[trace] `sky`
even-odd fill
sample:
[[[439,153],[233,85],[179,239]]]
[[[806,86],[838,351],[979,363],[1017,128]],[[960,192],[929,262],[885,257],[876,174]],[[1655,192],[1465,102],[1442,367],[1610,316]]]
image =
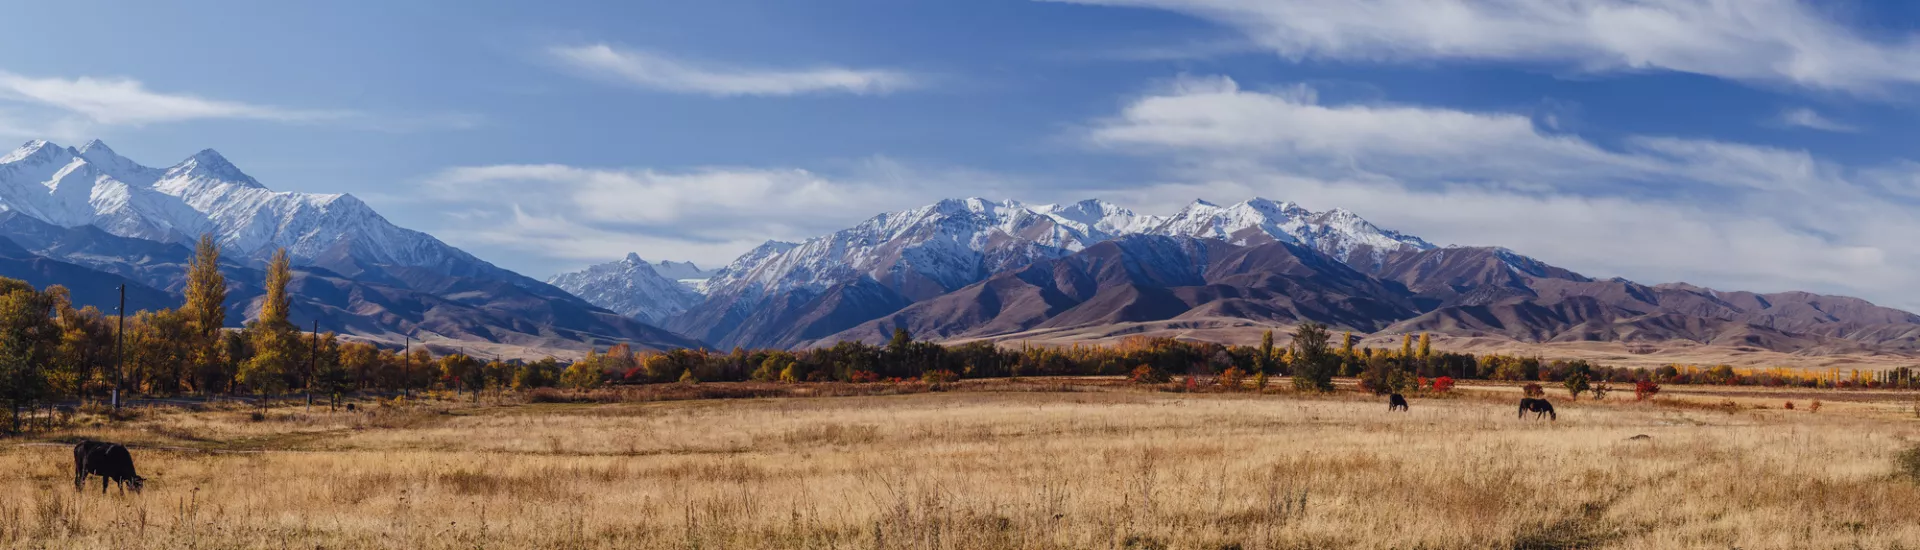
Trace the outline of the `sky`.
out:
[[[1258,196],[1320,209],[1344,207],[1380,225],[1443,244],[1498,245],[1592,276],[1762,291],[1804,290],[1851,295],[1919,311],[1920,225],[1920,4],[1902,1],[1686,0],[1263,0],[514,2],[38,2],[9,5],[0,44],[0,141],[103,139],[126,157],[161,167],[211,147],[274,190],[355,194],[394,221],[536,278],[637,254],[716,267],[765,240],[805,240],[883,213],[963,195],[1041,203],[1103,198],[1147,214],[1170,214],[1196,198],[1226,204]]]

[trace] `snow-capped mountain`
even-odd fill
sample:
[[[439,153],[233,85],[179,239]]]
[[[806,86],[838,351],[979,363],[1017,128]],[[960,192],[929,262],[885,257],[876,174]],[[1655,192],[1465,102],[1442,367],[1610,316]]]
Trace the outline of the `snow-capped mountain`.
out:
[[[1306,245],[1345,261],[1358,249],[1377,253],[1434,248],[1423,239],[1380,228],[1341,208],[1317,213],[1291,203],[1257,198],[1224,207],[1198,200],[1169,217],[1142,215],[1097,199],[1062,205],[1026,205],[1019,202],[973,198],[945,201],[912,210],[882,214],[852,228],[809,240],[775,255],[756,250],[723,269],[708,282],[713,292],[772,293],[799,288],[820,288],[866,274],[883,282],[908,276],[924,277],[950,290],[1038,259],[1061,257],[1095,243],[1133,234],[1217,238],[1241,245],[1279,240]]]
[[[546,282],[594,304],[648,323],[657,324],[700,303],[705,298],[682,280],[699,280],[711,275],[689,262],[676,263],[668,261],[650,264],[633,252],[623,260],[591,266],[581,271],[556,275]]]
[[[1221,239],[1239,245],[1257,244],[1278,240],[1302,244],[1350,264],[1362,259],[1353,257],[1355,252],[1365,252],[1367,261],[1378,262],[1381,255],[1391,252],[1432,249],[1433,245],[1419,238],[1380,228],[1344,209],[1337,208],[1323,212],[1312,212],[1290,201],[1276,202],[1261,197],[1224,207],[1198,200],[1144,232],[1151,234]]]
[[[972,198],[951,199],[915,209],[878,215],[856,226],[795,244],[771,243],[742,256],[706,282],[709,301],[670,321],[669,327],[719,344],[765,343],[751,335],[736,334],[750,317],[762,314],[768,301],[778,299],[782,309],[818,299],[831,301],[810,307],[831,307],[839,317],[851,318],[939,295],[1036,262],[1060,258],[1100,243],[1131,235],[1149,235],[1216,238],[1243,245],[1279,241],[1301,244],[1344,260],[1361,251],[1374,260],[1386,252],[1433,248],[1423,240],[1378,228],[1344,210],[1312,212],[1293,204],[1256,199],[1225,207],[1197,201],[1169,218],[1141,214],[1101,200],[1042,205]],[[860,292],[833,292],[848,284],[860,285]]]
[[[145,166],[121,156],[97,139],[77,149],[35,139],[0,158],[0,210],[18,212],[61,227],[96,226],[114,235],[167,242],[190,243],[203,232],[211,232],[229,255],[242,258],[262,258],[283,246],[296,263],[313,264],[325,257],[347,257],[370,264],[433,268],[440,271],[493,272],[502,271],[427,234],[395,226],[359,199],[347,194],[322,194],[272,191],[240,170],[214,150],[204,150],[179,163],[164,169]]]
[[[653,271],[661,276],[678,282],[697,292],[704,287],[705,281],[717,273],[720,269],[702,269],[692,262],[674,262],[667,259],[651,264]],[[630,253],[630,259],[638,255]]]
[[[856,226],[806,241],[777,252],[763,247],[736,260],[708,281],[709,294],[761,296],[799,289],[816,290],[865,276],[913,294],[936,294],[975,282],[992,273],[1018,268],[1037,259],[1056,258],[1093,244],[1151,226],[1153,219],[1101,201],[1085,201],[1071,205],[1028,205],[1018,202],[971,198],[946,200],[911,210],[880,214]]]

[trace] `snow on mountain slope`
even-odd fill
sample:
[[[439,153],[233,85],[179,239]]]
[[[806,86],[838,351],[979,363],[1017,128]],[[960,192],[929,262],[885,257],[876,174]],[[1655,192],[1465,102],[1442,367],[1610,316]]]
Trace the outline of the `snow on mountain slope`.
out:
[[[663,261],[658,264],[650,264],[631,252],[624,260],[591,266],[581,271],[556,275],[546,282],[593,304],[651,324],[657,324],[668,317],[682,312],[700,303],[705,298],[678,279],[699,277],[706,274],[689,262],[681,263]],[[668,276],[663,270],[677,276]]]
[[[297,263],[310,263],[328,253],[344,250],[348,256],[366,263],[430,268],[488,272],[501,271],[427,234],[395,226],[352,195],[271,191],[210,148],[166,169],[150,168],[121,156],[97,140],[75,149],[36,139],[0,158],[0,207],[64,227],[93,225],[115,235],[159,241],[189,243],[203,232],[212,232],[228,253],[241,258],[261,258],[284,246]]]
[[[761,249],[743,256],[708,281],[709,294],[756,296],[798,289],[814,290],[868,276],[888,286],[903,289],[906,296],[933,295],[975,282],[990,274],[1023,266],[1036,259],[1055,258],[1146,226],[1142,216],[1101,201],[1085,201],[1067,206],[1051,205],[1029,206],[1019,202],[953,198],[915,209],[878,215],[856,226],[806,241],[781,252]]]
[[[1198,200],[1144,232],[1153,234],[1223,239],[1238,245],[1256,244],[1277,240],[1299,243],[1348,263],[1353,263],[1352,253],[1363,249],[1374,255],[1373,262],[1387,252],[1431,249],[1435,246],[1417,237],[1382,229],[1346,210],[1337,208],[1323,212],[1313,212],[1291,202],[1276,202],[1261,197],[1224,207]]]

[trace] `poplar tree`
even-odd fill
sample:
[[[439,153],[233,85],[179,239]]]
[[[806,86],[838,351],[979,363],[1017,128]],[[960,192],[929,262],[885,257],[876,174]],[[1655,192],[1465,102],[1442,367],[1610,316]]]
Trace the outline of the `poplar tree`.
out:
[[[258,317],[253,326],[255,355],[240,369],[239,380],[261,397],[264,410],[266,396],[286,390],[286,377],[297,359],[293,346],[299,344],[294,335],[295,329],[290,321],[290,299],[287,288],[291,280],[290,264],[284,248],[275,253],[269,265],[266,278],[266,294]]]
[[[217,367],[225,360],[222,356],[221,330],[225,322],[225,303],[227,291],[224,276],[218,268],[220,253],[212,233],[202,234],[196,248],[196,254],[188,271],[184,305],[181,310],[186,318],[191,359],[201,372],[209,374],[225,370]],[[213,376],[199,376],[203,392],[210,389]]]
[[[1273,370],[1274,354],[1273,332],[1270,328],[1269,330],[1264,331],[1259,351],[1258,364],[1258,370],[1263,375]]]
[[[1422,361],[1427,361],[1431,356],[1431,341],[1429,333],[1424,332],[1420,335],[1418,349],[1418,358]]]

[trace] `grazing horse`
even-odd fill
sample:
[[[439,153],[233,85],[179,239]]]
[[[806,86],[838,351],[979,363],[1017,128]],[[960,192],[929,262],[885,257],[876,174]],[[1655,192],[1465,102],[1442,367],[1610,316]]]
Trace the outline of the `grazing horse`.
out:
[[[75,482],[76,491],[81,490],[88,474],[102,476],[102,490],[103,494],[107,491],[109,482],[119,482],[123,494],[129,487],[137,494],[143,489],[144,478],[137,474],[130,454],[124,446],[115,443],[95,441],[83,441],[74,446]]]
[[[1397,393],[1390,394],[1390,400],[1389,411],[1391,412],[1395,410],[1408,411],[1408,403],[1402,395]]]
[[[1517,417],[1524,418],[1525,414],[1529,412],[1534,413],[1536,419],[1544,415],[1548,417],[1552,420],[1557,420],[1557,416],[1552,405],[1546,399],[1524,398],[1519,402],[1519,408]]]

